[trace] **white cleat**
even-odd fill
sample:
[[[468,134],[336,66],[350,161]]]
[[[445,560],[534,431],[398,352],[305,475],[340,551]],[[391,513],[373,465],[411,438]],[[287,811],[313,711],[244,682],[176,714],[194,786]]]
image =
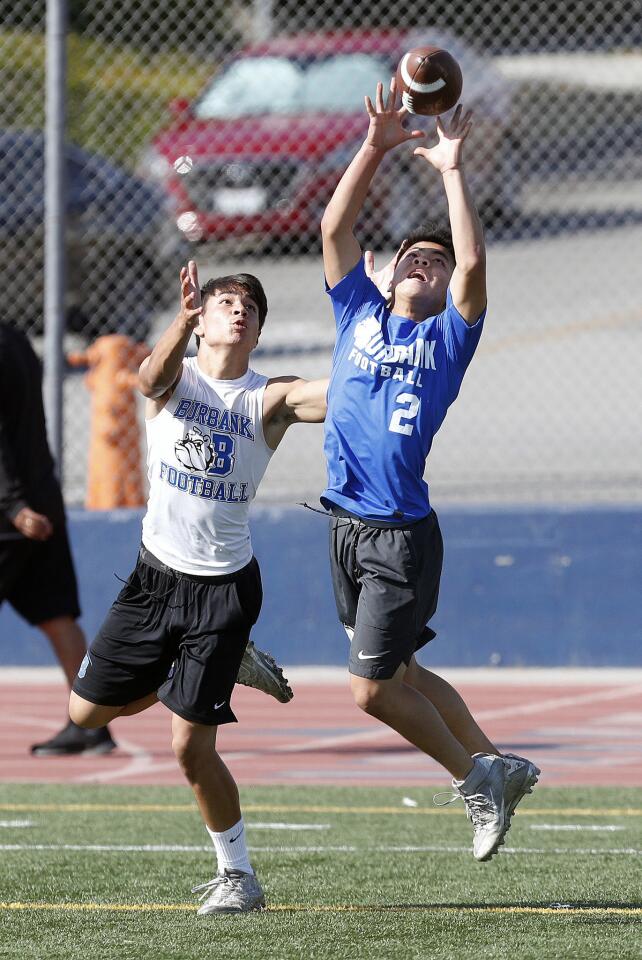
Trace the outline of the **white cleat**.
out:
[[[196,915],[203,916],[215,913],[241,913],[265,909],[265,900],[263,891],[256,875],[237,870],[226,869],[211,880],[192,888],[192,893],[202,892],[200,899],[205,901],[199,909]]]
[[[505,770],[503,758],[488,754],[475,754],[473,759],[476,766],[481,765],[485,771],[485,776],[472,792],[467,790],[453,780],[453,787],[455,791],[445,803],[453,802],[461,798],[465,804],[467,816],[473,824],[473,857],[479,861],[487,861],[497,852],[507,828],[505,824],[505,806],[504,802]]]

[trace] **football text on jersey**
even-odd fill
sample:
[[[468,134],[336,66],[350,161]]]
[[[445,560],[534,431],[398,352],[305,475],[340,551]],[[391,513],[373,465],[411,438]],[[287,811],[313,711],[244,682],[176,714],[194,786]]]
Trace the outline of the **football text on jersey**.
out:
[[[160,467],[160,478],[171,486],[192,496],[209,500],[242,503],[248,502],[248,482],[219,481],[193,474],[189,474],[161,460]]]
[[[381,329],[381,322],[373,314],[358,323],[354,331],[354,345],[347,358],[356,366],[374,376],[378,374],[383,378],[389,378],[418,386],[422,386],[421,370],[436,370],[435,357],[436,340],[426,340],[420,337],[410,344],[388,344],[384,341]],[[401,364],[410,364],[410,369],[404,368]]]

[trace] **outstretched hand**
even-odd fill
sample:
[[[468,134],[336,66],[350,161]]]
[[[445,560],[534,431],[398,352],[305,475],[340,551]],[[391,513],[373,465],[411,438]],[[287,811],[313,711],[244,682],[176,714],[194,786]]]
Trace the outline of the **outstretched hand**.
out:
[[[377,271],[375,268],[374,253],[367,249],[364,253],[364,266],[367,277],[371,280],[388,303],[392,300],[392,281],[399,254],[398,250],[384,267]]]
[[[459,104],[449,122],[444,126],[440,117],[437,118],[437,131],[439,139],[437,144],[431,148],[419,147],[414,150],[415,155],[423,157],[436,168],[439,172],[443,173],[450,169],[457,169],[463,163],[463,144],[472,126],[472,109],[463,114],[463,106]]]
[[[377,85],[375,103],[374,107],[368,95],[365,99],[365,104],[370,122],[366,140],[367,144],[380,150],[386,151],[408,140],[421,138],[425,136],[424,132],[420,130],[407,131],[403,126],[402,122],[408,112],[405,107],[395,110],[396,98],[396,77],[391,77],[389,92],[384,105],[383,92],[383,85],[380,81]]]
[[[179,316],[186,325],[195,328],[201,320],[202,308],[196,261],[190,260],[187,266],[182,268],[180,272],[181,290],[181,304]]]

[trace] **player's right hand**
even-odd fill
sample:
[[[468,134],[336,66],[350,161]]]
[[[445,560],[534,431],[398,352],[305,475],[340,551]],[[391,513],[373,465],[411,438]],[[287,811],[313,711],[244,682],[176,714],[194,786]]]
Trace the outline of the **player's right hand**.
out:
[[[375,269],[374,253],[368,249],[364,253],[364,262],[365,272],[367,276],[375,285],[379,291],[389,304],[392,298],[392,283],[401,247],[384,267],[379,270]]]
[[[49,518],[44,515],[32,510],[27,507],[23,507],[18,513],[13,520],[13,524],[22,535],[29,539],[39,541],[45,541],[49,539],[53,533],[53,526]]]
[[[181,304],[179,316],[186,325],[193,328],[199,324],[202,314],[201,296],[196,263],[191,259],[187,266],[182,268],[180,272],[181,290]]]
[[[365,104],[369,119],[369,127],[366,140],[368,145],[382,151],[386,151],[406,141],[425,137],[425,133],[418,129],[410,131],[404,128],[402,123],[407,113],[406,108],[396,109],[396,78],[392,76],[388,95],[384,104],[383,91],[383,85],[380,81],[377,85],[374,107],[368,95],[365,99]]]

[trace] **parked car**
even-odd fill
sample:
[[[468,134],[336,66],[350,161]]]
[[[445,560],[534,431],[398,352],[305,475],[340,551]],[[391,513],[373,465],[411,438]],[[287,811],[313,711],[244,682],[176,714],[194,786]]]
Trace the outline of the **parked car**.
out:
[[[67,290],[66,309],[67,329],[92,337],[117,331],[142,341],[148,336],[151,319],[168,276],[170,253],[159,243],[168,222],[166,194],[157,187],[117,167],[103,157],[72,145],[67,145]],[[41,131],[28,130],[0,131],[0,286],[5,292],[5,313],[11,310],[11,321],[29,333],[41,333],[43,326],[44,290],[44,138]],[[6,296],[9,290],[19,291],[10,303]]]
[[[482,58],[448,31],[428,29],[420,33],[397,30],[357,31],[282,36],[246,48],[232,56],[193,102],[175,101],[173,121],[156,135],[140,162],[139,173],[162,184],[173,202],[177,227],[188,241],[234,241],[237,247],[303,247],[318,236],[320,216],[338,180],[364,136],[367,128],[363,94],[374,96],[377,80],[387,83],[404,51],[428,42],[447,48],[459,62],[464,76],[463,102],[475,110],[475,124],[467,151],[467,163],[474,194],[485,216],[495,216],[511,202],[512,181],[507,175],[511,96],[506,82],[488,59]],[[396,236],[421,214],[445,211],[442,186],[427,166],[412,156],[412,148],[405,144],[386,159],[364,215],[363,229],[376,241]],[[434,131],[434,118],[409,117],[409,125]]]

